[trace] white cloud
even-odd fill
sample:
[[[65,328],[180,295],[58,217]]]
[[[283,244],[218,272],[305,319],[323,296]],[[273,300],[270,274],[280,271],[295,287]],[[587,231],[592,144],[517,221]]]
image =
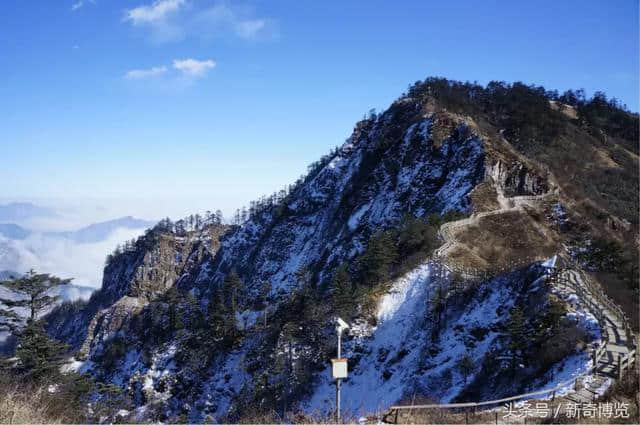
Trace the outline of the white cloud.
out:
[[[86,3],[90,3],[95,4],[95,0],[78,0],[72,4],[71,7],[71,11],[75,11],[74,12],[83,7]]]
[[[242,39],[254,39],[258,37],[274,35],[274,22],[269,18],[256,17],[251,8],[228,5],[221,2],[209,7],[203,7],[193,2],[188,3],[184,0],[157,0],[150,4],[126,10],[123,20],[137,27],[143,27],[149,32],[152,39],[157,42],[175,41],[188,37],[198,38],[208,40],[225,36],[229,34]]]
[[[256,19],[254,20],[248,20],[244,21],[236,22],[235,27],[238,35],[244,38],[252,38],[266,26],[266,21],[262,19]]]
[[[202,61],[190,58],[188,59],[177,59],[173,61],[173,67],[177,70],[188,76],[195,77],[200,77],[205,75],[209,70],[214,68],[217,64],[212,60],[202,60]]]
[[[128,71],[125,75],[125,79],[136,79],[134,80],[146,79],[160,76],[166,73],[168,69],[166,66],[157,66],[159,67],[154,67],[147,69],[136,69]]]
[[[153,24],[164,20],[171,14],[177,11],[185,4],[185,0],[156,0],[151,4],[137,7],[126,11],[124,19],[126,21],[131,21],[134,25],[145,24]]]
[[[195,20],[206,35],[207,29],[212,30],[220,30],[225,29],[230,31],[239,37],[247,39],[255,37],[260,32],[264,30],[268,21],[262,18],[250,18],[248,11],[241,11],[240,9],[232,8],[224,4],[219,4],[210,8],[201,11]]]
[[[211,70],[215,68],[216,62],[211,59],[200,60],[192,58],[187,58],[183,59],[174,59],[171,66],[160,65],[145,69],[136,69],[130,70],[124,74],[124,80],[143,82],[145,84],[150,83],[152,88],[164,90],[181,90],[191,86],[199,79],[205,76]]]
[[[84,286],[99,288],[106,256],[114,250],[117,245],[143,234],[144,229],[130,229],[118,228],[105,240],[93,243],[79,243],[68,239],[51,237],[43,233],[36,233],[23,240],[15,241],[0,237],[0,270],[10,270],[23,273],[32,268],[39,272],[53,274],[63,278],[74,278],[73,283]]]

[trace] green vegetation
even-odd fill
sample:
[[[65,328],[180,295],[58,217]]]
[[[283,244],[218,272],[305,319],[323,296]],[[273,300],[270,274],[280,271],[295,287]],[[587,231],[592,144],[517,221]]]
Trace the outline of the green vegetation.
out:
[[[429,301],[429,307],[428,311],[431,319],[434,324],[433,328],[432,339],[435,341],[443,326],[443,314],[446,310],[448,298],[446,288],[445,290],[443,282],[440,282]]]
[[[519,307],[515,307],[511,309],[509,318],[506,324],[506,329],[509,336],[509,342],[508,347],[511,352],[512,358],[512,369],[514,372],[519,358],[522,358],[522,351],[528,346],[527,339],[527,322],[523,310]]]
[[[622,245],[617,241],[598,237],[593,239],[587,249],[576,253],[576,259],[590,269],[611,273],[615,273],[619,279],[626,283],[628,288],[638,291],[638,257],[632,252],[625,252]]]
[[[4,319],[5,327],[17,337],[17,345],[14,359],[0,359],[1,372],[0,377],[0,423],[5,421],[4,413],[10,414],[8,422],[41,422],[45,423],[66,422],[76,422],[80,419],[92,421],[87,415],[86,405],[90,400],[94,400],[94,413],[99,415],[107,411],[111,411],[114,405],[124,406],[126,401],[118,388],[93,381],[90,377],[73,373],[62,373],[61,369],[68,355],[68,346],[50,338],[45,331],[43,322],[38,318],[58,300],[57,296],[50,295],[52,289],[70,282],[47,274],[37,274],[32,270],[25,277],[1,283],[23,296],[18,300],[0,299],[8,308],[22,307],[29,309],[29,316],[25,321],[18,317],[12,310],[4,309],[0,311],[0,318]],[[112,350],[117,350],[119,345],[114,343],[108,347]],[[124,353],[113,353],[114,358]]]
[[[386,281],[390,277],[391,267],[398,259],[398,255],[394,235],[389,231],[383,231],[375,234],[371,237],[364,253],[358,258],[357,262],[360,275],[360,280],[361,284],[368,287],[372,287]]]
[[[0,324],[0,330],[6,330],[12,332],[18,330],[21,326],[22,321],[11,308],[27,308],[29,312],[29,321],[35,321],[40,313],[52,306],[59,300],[59,297],[51,295],[51,290],[59,286],[68,284],[71,279],[63,280],[48,274],[37,274],[32,270],[24,276],[20,278],[1,282],[4,286],[19,295],[19,300],[0,298],[0,303],[4,304],[7,308],[0,308],[0,316],[3,320]]]
[[[577,112],[577,121],[587,128],[591,134],[601,137],[600,129],[610,136],[632,141],[627,148],[638,154],[639,124],[637,114],[630,113],[627,108],[615,99],[608,99],[604,93],[597,91],[591,99],[586,98],[583,90],[569,90],[560,95],[555,91],[548,91],[543,86],[528,85],[518,82],[510,84],[499,81],[491,81],[485,87],[476,83],[452,81],[444,78],[430,77],[409,87],[407,95],[420,100],[430,97],[435,99],[450,111],[472,116],[474,118],[487,118],[495,127],[504,129],[504,135],[510,142],[523,151],[533,152],[551,143],[564,130],[566,118],[561,111],[553,108],[549,101],[557,101],[575,108]]]
[[[17,372],[26,378],[35,382],[45,379],[58,371],[62,363],[67,347],[48,337],[44,329],[43,323],[39,319],[43,312],[48,309],[59,300],[58,296],[50,295],[52,289],[62,285],[68,284],[71,280],[63,280],[47,274],[37,274],[32,270],[23,277],[3,282],[3,285],[20,296],[17,300],[0,298],[0,303],[4,304],[7,308],[0,309],[0,326],[11,332],[17,339],[16,356],[18,360],[17,364],[11,365],[11,369]],[[26,321],[21,318],[11,309],[15,308],[28,308],[29,315]]]
[[[371,312],[378,296],[386,289],[386,285],[392,280],[414,268],[428,257],[440,244],[437,234],[438,229],[444,222],[456,220],[465,215],[456,211],[451,211],[442,216],[435,214],[425,217],[414,217],[408,214],[397,227],[376,232],[371,237],[364,252],[350,264],[342,264],[336,270],[332,283],[332,303],[336,310],[346,319],[352,318],[356,313],[357,307],[361,306],[364,312]]]
[[[332,285],[334,293],[332,297],[335,311],[340,316],[347,317],[353,309],[355,304],[354,295],[354,288],[347,268],[345,264],[339,266],[333,278]]]
[[[465,385],[469,376],[475,371],[476,367],[475,363],[473,359],[469,354],[465,354],[459,361],[457,364],[457,367],[464,380]]]

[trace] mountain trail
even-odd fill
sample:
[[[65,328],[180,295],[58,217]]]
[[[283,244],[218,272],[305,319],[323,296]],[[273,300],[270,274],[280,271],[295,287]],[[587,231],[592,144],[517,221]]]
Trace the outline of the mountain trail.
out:
[[[510,197],[506,197],[502,190],[498,189],[498,201],[501,207],[495,210],[473,214],[469,217],[451,222],[444,223],[437,232],[444,242],[435,252],[434,256],[441,259],[444,263],[447,255],[456,244],[455,234],[457,230],[466,227],[478,225],[481,218],[512,212],[520,212],[524,213],[524,206],[532,206],[536,203],[544,200],[558,194],[558,188],[556,187],[543,194],[537,195],[530,195]]]

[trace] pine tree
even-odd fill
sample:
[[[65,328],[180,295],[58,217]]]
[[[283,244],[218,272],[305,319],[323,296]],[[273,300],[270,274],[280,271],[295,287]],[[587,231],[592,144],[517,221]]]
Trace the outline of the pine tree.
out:
[[[511,311],[506,325],[508,333],[510,337],[508,348],[512,351],[513,356],[512,359],[512,368],[515,372],[515,367],[517,364],[517,359],[520,354],[520,351],[526,347],[526,321],[523,310],[518,307],[514,307]]]
[[[429,312],[431,316],[433,321],[435,322],[434,329],[432,336],[434,339],[438,335],[443,324],[443,314],[446,308],[447,298],[447,293],[441,280],[439,282],[430,300]]]
[[[70,283],[71,279],[62,279],[46,274],[37,274],[31,269],[24,277],[3,282],[5,287],[20,295],[21,299],[17,300],[0,298],[0,302],[9,308],[27,308],[30,314],[29,319],[34,322],[38,315],[52,306],[59,300],[59,296],[50,295],[51,289]],[[15,327],[10,323],[15,323],[15,314],[5,309],[0,309],[0,318],[8,318],[9,328]]]
[[[215,213],[215,224],[220,224],[222,223],[224,218],[223,215],[222,211],[218,209]]]
[[[52,339],[47,335],[41,322],[29,320],[25,328],[19,331],[18,336],[18,345],[16,351],[16,356],[19,360],[18,366],[18,370],[30,379],[36,380],[56,375],[65,360],[64,356],[67,350],[67,346]]]
[[[65,280],[46,274],[37,274],[32,270],[23,277],[2,283],[4,286],[21,295],[19,300],[0,298],[0,303],[6,304],[7,309],[0,309],[0,316],[4,329],[11,331],[17,338],[18,343],[16,351],[16,356],[19,360],[17,368],[24,376],[34,380],[42,378],[58,372],[63,361],[67,347],[48,337],[41,322],[36,319],[58,300],[59,296],[49,295],[52,289],[69,283],[70,279]],[[19,307],[28,309],[29,313],[26,323],[10,309]]]
[[[242,285],[242,281],[236,272],[233,270],[227,274],[224,280],[223,285],[223,289],[226,300],[225,304],[233,313],[237,312],[238,308],[238,303],[239,293]]]
[[[242,281],[233,269],[225,278],[222,287],[222,291],[216,291],[213,308],[210,305],[210,319],[217,332],[222,338],[225,347],[231,348],[240,334],[236,320],[236,314],[239,309],[239,296],[242,285]]]
[[[468,379],[469,375],[471,375],[475,369],[475,363],[473,359],[469,354],[465,354],[460,360],[457,364],[458,369],[462,376],[464,380],[464,384],[466,384]]]
[[[359,260],[359,266],[364,283],[369,286],[374,286],[388,279],[391,265],[397,260],[397,251],[394,241],[390,232],[379,232],[372,236],[365,251]]]
[[[337,314],[346,319],[350,315],[354,302],[353,288],[350,276],[345,263],[344,265],[339,266],[333,278],[332,287],[333,285],[333,292],[332,297],[335,310]]]

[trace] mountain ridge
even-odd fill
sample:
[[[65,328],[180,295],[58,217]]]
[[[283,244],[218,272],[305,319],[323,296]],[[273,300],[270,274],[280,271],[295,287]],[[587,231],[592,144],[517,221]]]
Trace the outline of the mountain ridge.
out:
[[[453,360],[439,359],[447,365],[433,375],[427,364],[412,363],[418,352],[435,362],[440,357],[422,346],[425,341],[481,344],[481,334],[506,332],[508,313],[504,306],[493,322],[455,329],[448,325],[475,313],[463,301],[506,296],[525,311],[528,324],[548,320],[548,310],[556,301],[537,263],[495,275],[487,280],[473,281],[443,307],[444,323],[416,303],[415,313],[426,317],[429,334],[416,334],[416,345],[405,354],[395,343],[375,343],[379,310],[395,286],[414,271],[430,289],[414,295],[424,303],[462,278],[454,274],[432,278],[429,257],[438,244],[434,231],[448,215],[471,214],[480,202],[501,205],[505,196],[536,196],[558,187],[551,199],[516,210],[512,219],[463,231],[457,251],[446,254],[467,267],[486,267],[502,254],[490,250],[496,247],[514,247],[532,257],[546,255],[549,249],[570,259],[561,242],[574,237],[567,229],[581,211],[571,203],[557,169],[537,161],[537,155],[519,149],[521,138],[513,146],[505,137],[545,134],[528,121],[516,123],[504,131],[490,123],[491,114],[470,116],[451,111],[437,92],[444,90],[437,78],[413,87],[386,111],[359,122],[346,144],[311,167],[307,176],[297,182],[289,192],[252,208],[246,221],[229,227],[211,221],[199,229],[186,231],[170,222],[162,222],[122,253],[113,256],[106,266],[102,289],[87,302],[62,306],[49,317],[49,333],[76,346],[83,361],[77,367],[100,379],[128,388],[134,403],[130,418],[174,419],[184,414],[189,421],[238,420],[242,406],[268,406],[279,411],[317,408],[324,403],[307,404],[317,390],[327,392],[326,363],[333,353],[331,317],[341,308],[364,332],[361,344],[344,343],[351,351],[354,377],[366,372],[376,389],[396,373],[392,363],[381,369],[375,349],[394,353],[394,362],[418,374],[421,384],[408,380],[395,381],[395,401],[416,387],[426,395],[443,396],[431,383],[445,377],[462,382]],[[507,394],[513,390],[501,370],[488,369],[494,352],[507,349],[509,341],[491,337],[477,354],[480,368],[474,382],[456,384],[468,397]],[[520,373],[523,385],[542,385],[564,361],[579,370],[585,361],[579,351],[558,351],[540,363],[534,347],[526,347],[530,355],[527,370]],[[563,123],[573,130],[572,117],[551,108],[547,98],[536,104],[553,124]],[[571,214],[561,224],[555,211],[566,203]],[[473,229],[476,240],[492,237],[481,247],[463,236]],[[563,320],[553,325],[579,329],[584,323]],[[588,343],[596,337],[584,329],[576,334]],[[386,319],[395,324],[405,320],[393,313]],[[539,234],[549,241],[549,246],[536,246]],[[519,225],[520,230],[494,227]],[[340,300],[340,291],[347,291],[346,300]],[[463,355],[459,346],[450,349]],[[491,189],[480,192],[481,184]]]

